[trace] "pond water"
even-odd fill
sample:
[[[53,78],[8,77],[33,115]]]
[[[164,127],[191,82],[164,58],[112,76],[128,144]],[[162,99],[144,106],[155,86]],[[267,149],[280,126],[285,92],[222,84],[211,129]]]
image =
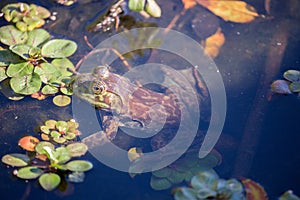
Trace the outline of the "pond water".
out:
[[[290,189],[300,196],[300,156],[299,152],[300,138],[298,127],[300,104],[299,98],[295,95],[276,95],[271,93],[270,84],[277,79],[282,79],[282,74],[289,69],[300,69],[300,42],[299,37],[300,29],[298,25],[300,17],[295,8],[300,8],[299,3],[295,0],[270,1],[271,9],[270,17],[262,18],[249,23],[239,24],[225,21],[213,15],[199,5],[189,10],[181,17],[173,28],[200,42],[199,34],[195,31],[207,33],[212,26],[221,27],[225,37],[225,43],[220,50],[219,54],[214,60],[223,79],[226,91],[227,105],[225,124],[220,138],[215,148],[222,157],[222,162],[214,169],[223,178],[250,178],[261,184],[265,189],[270,199],[274,199],[278,197],[284,192]],[[128,173],[118,171],[107,166],[95,159],[92,154],[87,154],[84,159],[91,161],[95,167],[87,173],[83,183],[69,183],[52,192],[45,192],[35,180],[27,181],[21,180],[12,175],[13,168],[0,164],[0,194],[2,199],[129,199],[173,199],[170,189],[155,192],[150,186],[151,173],[147,173],[131,178]],[[38,101],[29,97],[19,101],[9,101],[4,95],[0,94],[0,156],[14,152],[24,152],[17,144],[20,137],[27,135],[37,135],[37,129],[46,119],[67,120],[73,117],[72,106],[64,107],[58,107],[52,104],[52,96],[42,101]],[[80,0],[70,7],[59,5],[53,1],[25,1],[46,7],[52,12],[57,12],[56,20],[48,22],[44,27],[55,37],[76,41],[78,45],[78,51],[70,58],[75,64],[91,50],[84,39],[85,35],[93,46],[112,36],[116,32],[88,32],[87,27],[109,8],[112,2],[97,0]],[[180,13],[182,9],[182,3],[178,0],[171,0],[167,1],[157,0],[163,12],[162,17],[146,19],[138,13],[127,11],[128,17],[121,22],[130,24],[129,20],[145,21],[144,26],[151,24],[163,28],[167,27],[176,14]],[[161,52],[151,55],[151,50],[147,49],[140,54],[134,54],[133,58],[128,58],[128,62],[133,66],[150,62],[159,62],[177,68],[188,65],[183,59],[174,58],[172,54]],[[201,15],[206,15],[202,19],[207,26],[202,27],[203,30],[193,30],[191,22]],[[259,0],[247,1],[256,8],[259,13],[267,15],[263,2]],[[122,74],[127,71],[121,60],[113,63],[115,72]],[[0,8],[12,1],[0,1]],[[0,25],[5,25],[5,21],[1,18]],[[78,123],[89,123],[83,120]],[[184,183],[179,185],[188,185]]]

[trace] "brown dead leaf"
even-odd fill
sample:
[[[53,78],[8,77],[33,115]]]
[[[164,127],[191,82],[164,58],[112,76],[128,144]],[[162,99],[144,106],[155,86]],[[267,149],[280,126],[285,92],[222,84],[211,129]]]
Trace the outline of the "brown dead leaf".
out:
[[[30,96],[33,98],[40,100],[44,100],[47,96],[41,93],[42,92],[37,92],[35,93],[34,93]]]
[[[183,5],[184,3],[184,8],[185,10],[189,9],[193,7],[197,4],[195,0],[182,0]]]
[[[221,28],[218,28],[218,29],[215,34],[214,34],[206,39],[205,42],[205,48],[204,50],[207,55],[213,58],[217,57],[217,56],[219,53],[220,48],[222,47],[225,41],[225,37],[223,33],[222,32]]]
[[[249,22],[253,20],[257,17],[259,16],[254,7],[253,7],[246,3],[242,1],[237,0],[233,1],[229,0],[196,0],[199,4],[203,6],[212,12],[226,21],[229,21],[239,23],[245,23]]]

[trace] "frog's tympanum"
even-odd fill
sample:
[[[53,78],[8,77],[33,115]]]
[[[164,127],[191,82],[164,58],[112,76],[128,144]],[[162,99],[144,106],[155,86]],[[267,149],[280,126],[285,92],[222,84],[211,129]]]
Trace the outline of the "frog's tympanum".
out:
[[[155,129],[155,125],[163,123],[163,128],[175,126],[180,122],[182,115],[181,111],[183,106],[187,106],[189,110],[193,110],[195,106],[199,106],[199,102],[194,102],[189,99],[187,94],[182,94],[181,100],[173,93],[162,93],[158,92],[138,86],[130,81],[130,80],[117,74],[110,72],[108,66],[97,66],[93,73],[81,74],[77,75],[73,89],[75,95],[84,100],[90,103],[100,110],[102,121],[102,125],[103,131],[100,133],[93,134],[83,139],[83,142],[88,143],[89,147],[93,147],[95,145],[101,140],[103,140],[103,132],[109,140],[113,140],[117,133],[119,127],[142,130]],[[161,130],[161,126],[157,127]]]

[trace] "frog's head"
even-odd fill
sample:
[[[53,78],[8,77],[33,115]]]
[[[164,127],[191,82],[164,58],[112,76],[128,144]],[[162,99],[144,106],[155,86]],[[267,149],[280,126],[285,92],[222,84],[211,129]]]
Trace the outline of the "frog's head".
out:
[[[99,109],[107,111],[113,111],[119,113],[122,111],[122,107],[124,103],[124,99],[120,91],[120,85],[122,85],[120,81],[120,76],[109,72],[108,67],[106,66],[100,66],[96,67],[93,73],[87,73],[79,74],[75,77],[73,87],[73,91],[75,95],[84,100],[92,104]]]

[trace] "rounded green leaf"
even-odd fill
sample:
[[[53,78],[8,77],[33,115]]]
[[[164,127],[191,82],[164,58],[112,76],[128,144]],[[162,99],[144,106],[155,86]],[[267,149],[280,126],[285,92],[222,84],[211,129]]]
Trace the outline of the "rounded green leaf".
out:
[[[144,10],[145,4],[145,0],[129,0],[128,5],[129,9],[133,11],[139,12],[143,10]]]
[[[72,95],[73,93],[73,91],[71,87],[66,87],[68,88],[64,87],[61,87],[60,90],[63,94],[68,95]]]
[[[58,163],[62,164],[70,160],[71,158],[71,157],[70,153],[66,147],[59,147],[55,149],[54,154],[58,162]]]
[[[12,25],[6,25],[8,26],[4,26],[0,27],[0,41],[4,44],[8,45],[8,46],[16,44],[20,44],[25,42],[27,38],[27,33],[19,30],[14,26]]]
[[[60,69],[62,76],[65,77],[73,75],[73,73],[67,70],[70,69],[71,71],[75,71],[75,68],[73,64],[69,59],[65,58],[59,58],[55,59],[50,63],[55,66],[59,69]]]
[[[40,126],[40,131],[41,129],[42,133],[49,134],[50,132],[49,127],[45,126]]]
[[[56,125],[56,129],[58,129],[58,131],[62,133],[62,132],[65,133],[66,132],[68,127],[68,123],[65,121],[57,121]]]
[[[66,139],[62,137],[57,137],[53,138],[53,141],[59,144],[62,144],[66,142]]]
[[[53,150],[54,150],[54,145],[51,143],[46,141],[42,141],[38,143],[35,147],[35,151],[40,154],[45,154],[47,153],[44,148],[45,147],[47,146],[48,147]]]
[[[274,81],[271,85],[271,90],[276,93],[281,94],[290,94],[292,93],[289,87],[290,82],[285,80],[278,80]]]
[[[20,60],[19,56],[18,56],[11,51],[7,49],[3,49],[5,50],[0,50],[0,66],[7,66],[12,63],[16,63],[20,61]]]
[[[53,39],[44,44],[42,48],[42,54],[44,57],[55,58],[64,58],[70,56],[75,52],[77,48],[77,44],[74,42],[69,40],[59,39]]]
[[[50,11],[49,10],[45,8],[40,6],[36,6],[35,11],[36,9],[37,16],[39,16],[39,17],[44,19],[50,17],[51,15]],[[30,7],[32,5],[31,3]]]
[[[34,71],[41,76],[43,82],[46,83],[57,81],[61,76],[61,73],[58,68],[50,63],[43,63],[36,67]]]
[[[151,176],[150,185],[154,190],[164,190],[169,188],[173,185],[172,184],[167,178],[160,178],[153,176]]]
[[[26,23],[22,21],[18,21],[16,24],[16,26],[20,31],[25,32],[27,31],[27,23]]]
[[[23,62],[15,64],[10,64],[8,68],[7,67],[7,72],[6,72],[9,77],[22,77],[27,75],[31,75],[33,72],[34,66],[29,62]]]
[[[196,189],[211,188],[213,188],[215,184],[218,179],[218,178],[215,174],[208,172],[202,172],[192,178],[191,183],[192,187]]]
[[[147,0],[147,2],[145,10],[147,13],[153,17],[161,17],[161,9],[159,5],[157,4],[155,0]]]
[[[300,71],[296,70],[289,70],[287,71],[283,74],[284,78],[292,82],[300,81]]]
[[[54,94],[58,92],[59,91],[58,88],[50,85],[46,85],[42,88],[41,92],[44,94]]]
[[[0,68],[0,82],[7,78],[6,72],[5,68],[1,67]]]
[[[72,140],[76,138],[76,134],[71,132],[66,132],[63,136],[64,138],[68,140]]]
[[[61,179],[60,176],[54,173],[46,173],[41,176],[40,175],[39,182],[43,189],[48,190],[46,191],[51,191],[57,187],[60,183]]]
[[[46,126],[50,129],[55,129],[57,121],[55,120],[47,120],[45,123]]]
[[[173,170],[171,168],[167,167],[161,169],[160,170],[154,171],[153,170],[152,175],[153,175],[159,178],[162,178],[170,176]]]
[[[29,95],[39,91],[42,83],[40,77],[35,73],[31,74],[33,75],[22,76],[24,77],[15,77],[11,78],[10,83],[10,85],[14,92],[18,93],[19,94]]]
[[[166,178],[172,183],[175,184],[180,183],[185,180],[186,174],[182,172],[178,172],[174,170],[174,171],[171,172],[173,173]]]
[[[0,84],[1,89],[1,93],[7,98],[11,100],[18,101],[16,100],[20,100],[24,98],[24,96],[16,93],[13,91],[10,85],[10,80],[8,79],[3,80]]]
[[[42,174],[42,170],[37,167],[29,166],[28,167],[20,168],[17,172],[17,177],[24,179],[34,179],[38,177]]]
[[[292,92],[300,92],[300,82],[292,82],[289,87]]]
[[[50,132],[51,137],[56,138],[56,137],[60,137],[62,135],[57,131],[51,131],[51,134]]]
[[[30,160],[28,156],[24,154],[20,154],[16,153],[14,154],[7,154],[2,157],[2,162],[6,164],[11,166],[18,167],[27,166],[29,161]]]
[[[44,43],[50,39],[50,35],[46,30],[42,29],[36,29],[34,30],[29,32],[28,34],[28,38],[26,42],[26,44],[34,47],[37,47]]]
[[[61,107],[69,105],[71,102],[71,98],[65,95],[58,95],[53,98],[53,103],[57,106],[61,106]]]
[[[184,187],[182,188],[181,188],[177,190],[176,191],[174,195],[175,200],[198,200],[197,195],[197,191],[191,188],[188,188]]]
[[[85,177],[85,174],[82,172],[73,172],[68,175],[68,179],[66,179],[70,182],[77,183],[83,182]]]
[[[29,59],[30,55],[29,57],[29,52],[31,48],[31,46],[24,44],[15,44],[17,45],[10,46],[10,50],[16,54],[20,56],[24,59],[26,60]]]
[[[68,147],[66,147],[69,151],[71,156],[74,157],[78,157],[83,155],[87,152],[88,148],[87,145],[83,144],[85,143],[75,142],[77,143],[73,143],[66,146]]]
[[[92,169],[93,166],[91,162],[82,160],[73,160],[75,161],[71,161],[66,165],[68,170],[75,172],[82,172],[87,171],[91,169]]]

